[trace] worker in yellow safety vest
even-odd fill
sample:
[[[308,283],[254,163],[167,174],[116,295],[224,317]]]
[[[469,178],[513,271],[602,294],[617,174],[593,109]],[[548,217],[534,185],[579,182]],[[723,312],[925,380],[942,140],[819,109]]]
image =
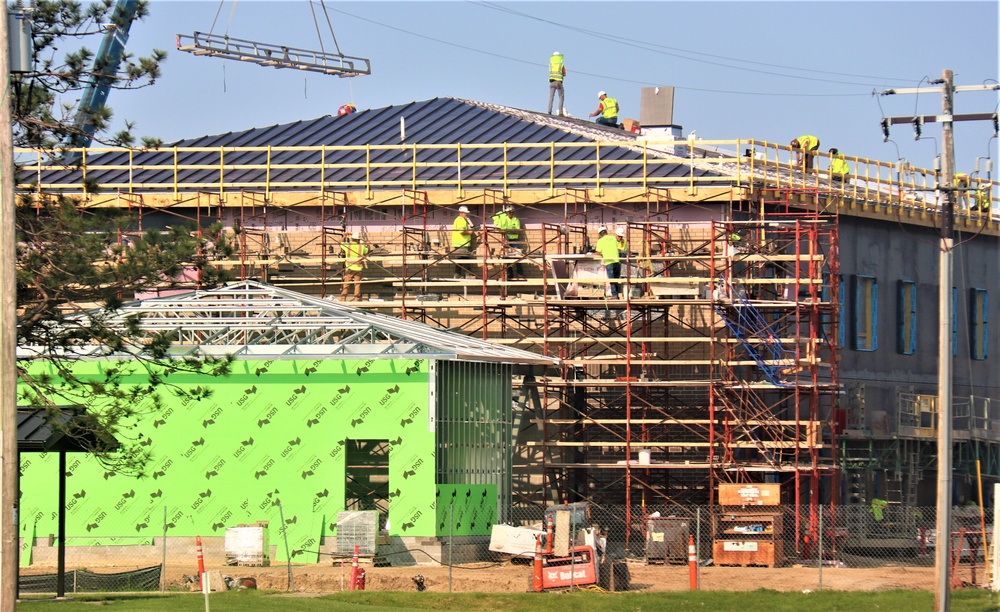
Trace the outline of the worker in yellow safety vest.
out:
[[[564,80],[566,73],[566,69],[564,63],[564,55],[557,51],[550,56],[549,67],[549,85],[548,114],[552,115],[553,102],[554,96],[558,94],[559,103],[556,114],[561,116],[565,114],[564,107]]]
[[[519,257],[515,263],[506,267],[506,276],[508,280],[519,278],[524,278],[523,266],[520,259],[525,254],[526,244],[522,237],[522,229],[520,220],[514,214],[514,209],[513,205],[508,204],[503,206],[502,210],[493,216],[495,226],[503,231],[505,247],[505,255]]]
[[[987,216],[991,215],[992,211],[992,199],[990,190],[988,185],[980,185],[979,189],[977,189],[975,193],[977,207],[980,213]]]
[[[349,294],[349,289],[353,284],[353,300],[360,300],[362,292],[361,284],[362,278],[362,271],[367,265],[366,257],[369,252],[369,247],[362,242],[360,233],[356,231],[345,236],[345,240],[341,245],[341,249],[345,258],[344,279],[340,298],[345,301],[350,301]]]
[[[844,180],[851,171],[850,167],[844,155],[839,153],[837,148],[829,148],[830,160],[829,171],[831,178],[835,179]]]
[[[617,100],[608,96],[605,91],[600,91],[598,97],[600,101],[598,109],[589,114],[590,117],[598,117],[596,123],[612,127],[617,127],[619,109]]]
[[[812,169],[814,157],[820,146],[820,141],[816,136],[810,135],[804,135],[792,140],[790,145],[796,154],[796,166],[806,170]]]
[[[454,260],[469,259],[473,257],[475,230],[473,223],[469,218],[469,208],[463,205],[459,207],[459,214],[453,222],[452,233],[452,250],[449,256]],[[454,278],[475,277],[475,271],[471,264],[455,261]]]
[[[620,254],[618,241],[617,237],[609,234],[605,226],[598,227],[599,237],[593,249],[596,253],[600,254],[609,280],[619,279],[621,272]],[[620,284],[612,282],[610,285],[610,295],[611,299],[617,299],[619,295]]]

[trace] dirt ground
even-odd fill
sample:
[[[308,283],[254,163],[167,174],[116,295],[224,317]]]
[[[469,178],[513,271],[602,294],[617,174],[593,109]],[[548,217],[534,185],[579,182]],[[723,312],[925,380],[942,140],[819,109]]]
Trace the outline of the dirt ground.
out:
[[[819,583],[818,568],[795,566],[778,568],[705,567],[701,569],[701,588],[707,590],[752,590],[763,588],[785,591],[817,590]],[[934,567],[891,566],[876,568],[822,568],[822,587],[826,589],[845,590],[934,589]],[[523,592],[528,590],[532,565],[508,562],[497,565],[484,564],[456,566],[451,571],[452,590],[456,592]],[[366,588],[370,590],[415,590],[414,576],[422,574],[428,591],[447,592],[449,588],[449,568],[440,566],[374,567],[370,565],[362,565],[366,572]],[[631,590],[646,591],[674,591],[689,589],[689,572],[686,566],[650,566],[640,563],[630,563]],[[347,588],[352,567],[347,563],[344,567],[321,564],[292,567],[295,591],[318,593],[339,591]],[[288,584],[288,567],[224,567],[217,567],[223,574],[237,578],[254,576],[260,589],[286,590]],[[172,582],[181,578],[170,576]]]

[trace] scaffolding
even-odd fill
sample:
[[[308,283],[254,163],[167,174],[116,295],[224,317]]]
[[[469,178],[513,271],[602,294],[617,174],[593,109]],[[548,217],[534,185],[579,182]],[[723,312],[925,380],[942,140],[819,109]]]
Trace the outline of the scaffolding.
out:
[[[373,248],[365,276],[363,308],[423,322],[561,360],[558,368],[520,372],[515,393],[514,505],[536,505],[580,501],[627,504],[629,524],[640,525],[650,506],[677,503],[714,503],[718,483],[780,482],[787,502],[810,509],[796,515],[796,533],[817,535],[818,504],[841,504],[839,475],[860,445],[844,431],[838,351],[841,310],[838,225],[839,213],[931,225],[937,205],[906,196],[922,189],[899,178],[882,180],[880,163],[854,159],[859,178],[838,182],[777,162],[783,147],[737,140],[736,151],[748,144],[763,154],[711,160],[727,180],[709,176],[708,184],[694,185],[694,155],[688,175],[619,186],[577,180],[558,187],[554,175],[517,186],[504,165],[499,185],[472,191],[473,181],[430,185],[416,180],[418,145],[400,147],[412,153],[413,174],[373,187],[373,164],[365,165],[364,181],[337,192],[298,181],[284,192],[268,161],[266,186],[220,182],[217,190],[179,198],[178,154],[167,156],[175,174],[144,199],[137,184],[125,186],[128,205],[141,207],[145,215],[183,208],[195,222],[220,221],[233,233],[238,252],[212,262],[242,280],[259,280],[325,298],[339,294],[343,258],[338,245],[347,228],[363,228]],[[601,223],[623,228],[629,249],[622,263],[622,299],[609,299],[602,265],[591,253],[591,236]],[[457,259],[450,250],[452,207],[468,205],[483,222],[474,259]],[[502,232],[485,221],[507,203],[540,216],[528,230],[528,250],[509,250]],[[970,211],[958,222],[997,233],[996,218]],[[475,278],[453,278],[452,269],[465,263],[477,267]],[[526,280],[511,279],[507,268],[519,262],[527,268]],[[102,196],[83,194],[94,206],[113,206]],[[54,185],[40,179],[22,189],[51,189]],[[989,414],[989,406],[969,409],[970,414]],[[1000,464],[993,444],[989,463]],[[294,150],[304,159],[309,147]]]

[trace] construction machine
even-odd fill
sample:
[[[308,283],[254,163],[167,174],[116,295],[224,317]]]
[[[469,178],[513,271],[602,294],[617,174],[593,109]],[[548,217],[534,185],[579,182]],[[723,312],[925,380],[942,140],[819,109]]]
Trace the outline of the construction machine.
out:
[[[602,537],[600,527],[590,524],[590,505],[586,502],[547,507],[545,515],[546,533],[535,537],[535,551],[530,589],[536,592],[598,586],[607,590],[627,590],[629,586],[629,575],[627,566],[624,562],[611,560],[606,553],[606,537]]]

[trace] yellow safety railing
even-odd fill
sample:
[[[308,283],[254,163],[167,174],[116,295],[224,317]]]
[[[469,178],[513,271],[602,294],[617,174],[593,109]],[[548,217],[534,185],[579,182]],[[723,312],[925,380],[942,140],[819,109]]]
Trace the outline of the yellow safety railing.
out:
[[[836,198],[844,210],[884,210],[915,218],[936,214],[940,207],[935,190],[937,174],[932,170],[847,155],[850,172],[842,177],[830,177],[828,153],[816,152],[812,169],[796,166],[790,146],[753,140],[644,141],[640,140],[567,143],[426,144],[337,146],[177,147],[153,150],[160,164],[140,163],[149,156],[136,149],[93,148],[84,150],[84,164],[78,174],[54,163],[44,151],[18,149],[19,177],[30,177],[17,185],[20,192],[62,192],[88,195],[85,179],[98,182],[101,191],[170,193],[179,201],[182,193],[245,190],[265,192],[320,190],[363,191],[370,200],[374,191],[391,189],[436,190],[502,189],[505,194],[518,189],[546,190],[552,195],[564,189],[634,189],[641,192],[659,188],[741,187],[747,190],[813,188]],[[972,175],[967,193],[959,198],[960,210],[975,218],[990,219],[998,207],[998,183]],[[613,154],[622,147],[635,153],[629,160]],[[255,153],[259,163],[233,163],[248,156]],[[143,181],[143,174],[156,175],[155,181]],[[119,163],[110,163],[111,153],[118,153]],[[350,175],[350,180],[332,180],[339,175]],[[196,174],[200,180],[184,179]],[[49,183],[47,176],[60,177]]]

